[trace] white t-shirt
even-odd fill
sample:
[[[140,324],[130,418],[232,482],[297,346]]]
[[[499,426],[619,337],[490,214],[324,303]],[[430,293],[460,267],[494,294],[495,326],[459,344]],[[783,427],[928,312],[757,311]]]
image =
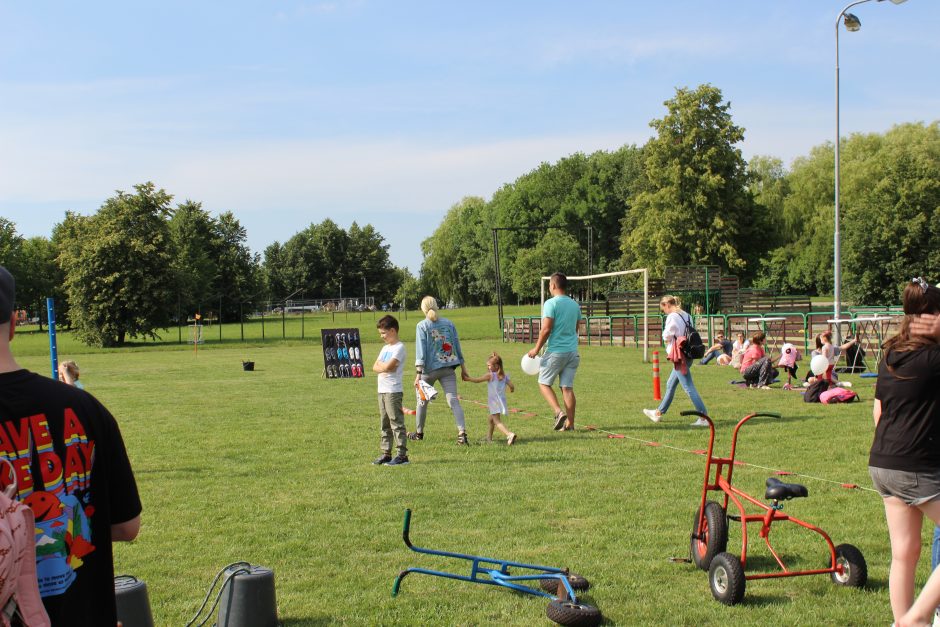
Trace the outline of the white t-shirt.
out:
[[[676,337],[686,335],[686,324],[692,327],[690,315],[680,309],[669,314],[666,318],[662,335],[663,340],[666,345],[666,354],[669,355]]]
[[[398,359],[398,365],[395,371],[391,372],[383,372],[378,374],[378,393],[386,393],[403,392],[403,385],[402,381],[403,377],[404,364],[406,357],[406,350],[404,344],[400,341],[395,344],[389,345],[384,345],[381,350],[378,360],[383,363],[387,363],[394,359]]]

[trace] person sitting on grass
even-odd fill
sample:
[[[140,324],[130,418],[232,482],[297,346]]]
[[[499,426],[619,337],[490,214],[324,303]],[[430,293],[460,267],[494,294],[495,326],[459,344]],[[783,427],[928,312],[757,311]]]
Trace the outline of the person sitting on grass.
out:
[[[385,344],[371,369],[378,374],[378,400],[381,424],[381,455],[372,464],[394,466],[408,464],[406,429],[403,410],[403,372],[406,355],[406,350],[398,335],[399,325],[397,319],[389,314],[377,320],[377,328],[380,336]],[[392,443],[393,439],[398,453],[395,458],[391,457]]]
[[[707,365],[711,360],[723,355],[728,356],[729,360],[732,353],[733,343],[725,338],[723,330],[716,333],[715,343],[709,348],[700,362],[701,365]],[[718,364],[721,364],[721,360],[719,360]]]
[[[487,374],[480,377],[472,377],[465,373],[462,377],[464,381],[488,384],[488,407],[490,414],[488,432],[486,441],[491,442],[495,427],[507,437],[507,445],[512,445],[516,439],[516,434],[509,431],[499,416],[508,414],[508,406],[505,394],[506,387],[514,393],[514,386],[510,379],[509,375],[505,373],[502,358],[494,351],[487,361]]]
[[[763,347],[766,337],[763,332],[758,332],[752,336],[750,345],[743,355],[740,371],[745,382],[750,387],[755,387],[763,389],[769,389],[769,385],[776,377],[778,373],[773,367],[772,363],[765,353]]]

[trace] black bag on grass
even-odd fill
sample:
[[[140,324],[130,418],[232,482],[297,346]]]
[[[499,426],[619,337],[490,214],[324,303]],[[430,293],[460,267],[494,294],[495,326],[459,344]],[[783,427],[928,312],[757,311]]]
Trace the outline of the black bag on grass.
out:
[[[809,403],[821,403],[820,397],[822,393],[828,391],[830,387],[830,382],[822,378],[818,378],[808,386],[804,394],[803,401]]]

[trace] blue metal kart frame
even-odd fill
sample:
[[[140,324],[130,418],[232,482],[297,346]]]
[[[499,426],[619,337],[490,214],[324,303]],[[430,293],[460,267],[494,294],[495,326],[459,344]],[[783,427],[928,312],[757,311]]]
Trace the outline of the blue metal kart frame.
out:
[[[452,552],[434,550],[415,546],[411,542],[409,536],[411,516],[411,510],[406,508],[403,527],[403,541],[414,552],[466,560],[472,562],[471,571],[469,576],[420,568],[409,568],[400,572],[393,585],[392,596],[397,596],[403,578],[411,573],[422,574],[476,583],[500,586],[528,594],[554,599],[565,600],[542,590],[517,583],[527,581],[535,581],[550,578],[558,579],[565,590],[571,603],[578,603],[575,592],[568,579],[569,571],[565,569],[483,557]],[[519,568],[528,570],[539,571],[535,574],[519,575],[510,575],[510,568]]]

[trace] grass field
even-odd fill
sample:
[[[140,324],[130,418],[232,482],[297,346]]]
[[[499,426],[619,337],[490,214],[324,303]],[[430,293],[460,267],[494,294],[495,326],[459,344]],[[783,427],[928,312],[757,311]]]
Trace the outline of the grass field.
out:
[[[594,584],[584,599],[601,608],[609,624],[885,625],[891,622],[886,583],[889,553],[881,499],[870,488],[866,465],[871,436],[872,380],[849,377],[865,402],[847,406],[808,405],[797,392],[744,390],[728,384],[736,372],[714,365],[693,368],[696,383],[718,426],[717,452],[726,453],[733,423],[750,411],[779,411],[782,420],[752,421],[741,430],[739,460],[803,474],[811,498],[787,502],[786,512],[819,524],[837,543],[848,542],[860,547],[870,567],[867,590],[841,589],[824,576],[749,582],[744,604],[729,609],[712,600],[705,573],[669,557],[687,557],[691,522],[701,486],[704,458],[687,452],[707,446],[707,430],[691,429],[678,411],[692,408],[682,391],[662,424],[652,424],[640,411],[651,405],[650,369],[636,350],[585,346],[577,382],[578,422],[628,437],[613,439],[598,431],[554,432],[534,379],[521,374],[517,362],[527,346],[499,343],[493,309],[454,311],[472,374],[482,373],[486,356],[495,349],[503,354],[518,387],[510,403],[537,416],[510,415],[507,424],[520,435],[516,445],[482,444],[487,410],[465,402],[472,447],[455,447],[453,420],[442,401],[432,405],[425,440],[410,446],[411,465],[397,468],[371,466],[379,451],[375,380],[323,380],[318,323],[308,319],[307,340],[225,343],[199,350],[173,344],[139,345],[119,351],[93,351],[60,334],[60,357],[78,360],[87,390],[99,397],[120,421],[142,494],[144,527],[138,540],[116,548],[116,572],[133,574],[147,582],[156,625],[183,625],[195,613],[215,573],[228,563],[243,560],[271,568],[276,575],[279,610],[285,625],[546,625],[545,600],[492,587],[415,575],[405,578],[398,598],[390,596],[394,576],[409,565],[467,573],[466,565],[410,552],[401,541],[403,511],[413,509],[412,540],[420,546],[572,568]],[[824,566],[823,546],[805,531],[774,526],[775,545],[798,568]],[[46,335],[23,333],[12,344],[21,365],[42,373],[49,372]],[[736,485],[759,496],[771,471],[744,465],[735,469]],[[369,314],[360,322],[352,316],[336,326],[360,326],[368,366],[380,347]],[[749,553],[754,564],[769,566],[767,554],[753,527]],[[467,401],[485,401],[484,385],[460,384]],[[412,358],[415,314],[402,327]],[[740,552],[740,534],[732,523],[729,551]],[[241,360],[255,360],[256,372],[242,372]],[[918,581],[926,579],[928,564],[923,563]]]

